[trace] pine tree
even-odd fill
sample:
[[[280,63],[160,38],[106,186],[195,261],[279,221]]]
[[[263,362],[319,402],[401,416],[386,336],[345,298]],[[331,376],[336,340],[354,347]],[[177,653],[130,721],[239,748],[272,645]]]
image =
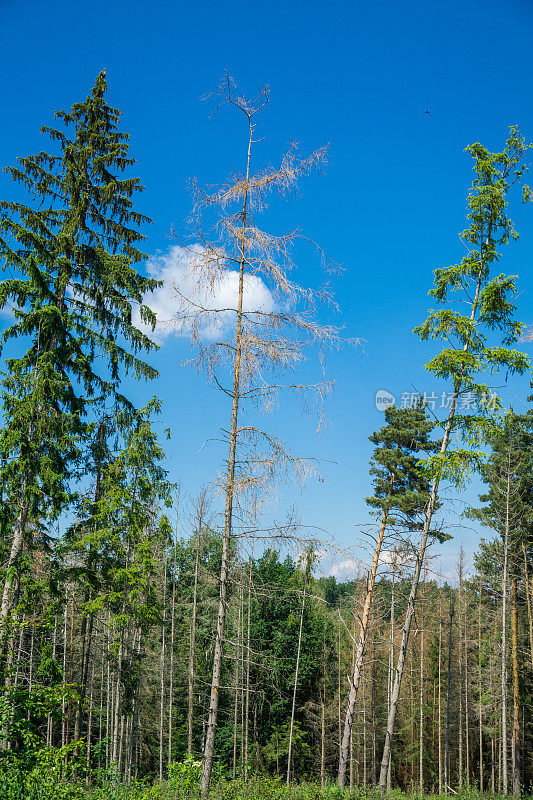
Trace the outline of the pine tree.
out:
[[[399,524],[410,532],[421,528],[420,516],[426,505],[429,497],[429,481],[418,465],[421,456],[430,454],[438,449],[438,444],[429,439],[433,426],[423,408],[401,409],[392,407],[385,410],[386,424],[377,432],[373,433],[368,439],[376,446],[372,457],[370,474],[374,476],[374,495],[366,500],[381,521],[370,572],[360,626],[359,640],[350,687],[339,761],[338,784],[342,789],[345,784],[355,705],[360,681],[368,630],[369,616],[372,604],[377,571],[386,529]]]
[[[503,368],[507,373],[523,374],[529,367],[527,356],[511,347],[520,336],[522,326],[515,318],[513,300],[516,294],[515,276],[491,275],[500,258],[499,248],[518,236],[507,213],[508,197],[513,187],[520,183],[526,170],[524,158],[529,147],[516,128],[511,128],[504,150],[493,154],[477,142],[467,148],[474,160],[475,178],[467,199],[469,227],[460,235],[469,251],[459,263],[435,271],[435,286],[429,293],[440,303],[451,302],[451,306],[437,311],[431,310],[427,320],[414,331],[424,340],[443,340],[444,348],[425,367],[437,377],[450,381],[453,391],[448,417],[444,422],[440,452],[428,459],[428,471],[432,478],[432,485],[413,576],[393,687],[380,774],[380,792],[385,793],[397,707],[421,572],[441,480],[448,480],[460,485],[469,471],[480,464],[479,446],[490,434],[492,424],[490,402],[486,401],[490,390],[482,378]],[[479,402],[479,414],[457,413],[460,396]],[[463,439],[464,447],[452,448],[450,444],[454,433]],[[499,333],[501,342],[492,345],[492,336]],[[530,198],[529,187],[523,186],[523,198]],[[464,303],[470,308],[470,313],[464,313]],[[454,306],[453,299],[463,302]]]

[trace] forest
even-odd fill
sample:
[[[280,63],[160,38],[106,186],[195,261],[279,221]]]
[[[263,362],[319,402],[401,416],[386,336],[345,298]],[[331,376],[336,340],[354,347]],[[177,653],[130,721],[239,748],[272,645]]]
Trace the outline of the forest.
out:
[[[317,460],[301,456],[275,432],[276,411],[291,397],[320,423],[332,388],[329,378],[308,382],[302,364],[360,344],[331,322],[332,294],[299,284],[295,253],[308,246],[333,276],[337,267],[306,232],[269,233],[260,221],[273,194],[294,196],[301,179],[323,167],[327,147],[303,156],[292,146],[273,168],[256,156],[258,119],[268,120],[269,91],[245,99],[227,75],[216,100],[241,124],[242,171],[213,186],[192,182],[191,238],[175,236],[186,257],[187,282],[175,287],[172,326],[191,343],[192,356],[183,367],[200,373],[206,391],[216,391],[227,422],[221,431],[202,418],[203,436],[220,439],[225,453],[218,475],[208,474],[195,497],[169,474],[164,445],[181,432],[167,429],[152,356],[159,346],[151,297],[161,283],[144,270],[142,188],[117,109],[109,105],[106,70],[98,75],[88,96],[44,125],[38,151],[6,167],[14,198],[0,200],[0,308],[3,313],[1,385],[0,495],[0,796],[6,800],[203,798],[349,798],[414,795],[528,795],[533,785],[533,403],[527,347],[532,332],[516,317],[520,275],[505,271],[506,257],[517,237],[512,210],[532,199],[526,176],[532,145],[512,126],[499,152],[464,142],[474,175],[456,205],[465,211],[457,264],[428,265],[427,316],[412,333],[432,350],[426,370],[446,387],[440,408],[423,393],[398,404],[384,399],[380,428],[357,433],[371,440],[371,462],[357,466],[365,475],[370,523],[353,532],[358,568],[348,580],[320,570],[325,553],[341,553],[342,546],[292,509],[280,522],[272,510],[277,486],[323,480]],[[450,491],[461,494],[474,477],[483,488],[461,519],[482,534],[471,564],[459,546],[452,573],[439,572],[438,549],[455,535],[447,508]],[[501,399],[501,388],[516,375],[521,378],[523,413]],[[222,307],[208,299],[229,275],[231,291]],[[276,302],[251,304],[259,280]],[[145,385],[152,399],[140,408],[131,387]]]

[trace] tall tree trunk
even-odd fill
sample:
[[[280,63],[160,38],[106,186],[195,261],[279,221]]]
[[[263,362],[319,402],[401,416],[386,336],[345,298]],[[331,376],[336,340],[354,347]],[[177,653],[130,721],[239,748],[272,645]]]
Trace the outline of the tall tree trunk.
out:
[[[308,565],[306,565],[306,574],[302,599],[300,622],[299,631],[295,675],[292,701],[288,753],[286,783],[289,786],[291,771],[292,751],[293,733],[297,690],[299,671],[301,648],[303,625],[307,586]]]
[[[242,237],[239,266],[238,296],[235,335],[235,355],[233,373],[232,407],[229,440],[228,469],[225,488],[225,508],[223,542],[219,584],[219,603],[213,661],[211,688],[201,781],[201,800],[206,800],[208,796],[212,771],[218,712],[220,680],[222,665],[226,611],[227,586],[231,548],[237,438],[238,434],[238,420],[240,393],[243,337],[243,305],[244,271],[246,259],[245,238],[248,214],[251,151],[253,136],[253,126],[249,117],[249,133],[245,180],[243,184]]]
[[[386,792],[388,767],[390,762],[393,733],[409,638],[422,566],[424,561],[429,533],[436,504],[440,479],[439,474],[433,482],[427,509],[409,597],[405,620],[402,632],[402,639],[399,652],[391,701],[391,706],[388,717],[380,775],[380,789],[383,796]],[[456,381],[440,450],[441,456],[447,451],[461,387],[461,381]],[[476,288],[471,311],[470,319],[473,323],[476,318],[484,266],[483,264],[477,276]],[[470,345],[469,340],[464,343],[463,352],[468,352]]]
[[[246,686],[244,730],[244,775],[246,781],[248,777],[249,767],[249,715],[250,693],[250,669],[251,647],[251,605],[252,583],[253,545],[252,543],[252,554],[249,560],[248,588],[247,609],[247,624],[246,647]]]
[[[449,723],[450,719],[451,681],[452,647],[452,632],[454,612],[453,602],[450,603],[449,620],[448,662],[447,679],[446,704],[445,737],[444,772],[444,792],[448,793],[450,786],[449,759]]]
[[[511,614],[512,650],[513,680],[513,788],[513,793],[519,796],[521,788],[520,730],[519,709],[519,677],[518,654],[518,630],[517,585],[516,579],[513,575],[511,579],[511,605],[512,609]]]
[[[92,636],[94,619],[94,615],[92,612],[82,618],[81,647],[81,669],[80,680],[78,690],[78,702],[76,707],[74,731],[74,740],[79,741],[81,734],[81,722],[85,700],[89,669]],[[86,604],[90,599],[90,593],[88,590],[85,597]]]
[[[424,631],[422,627],[421,633],[420,656],[420,676],[419,699],[419,717],[420,721],[419,736],[419,791],[421,797],[424,793],[424,783],[423,760],[424,751],[423,750],[424,716],[423,694],[424,680]]]
[[[529,637],[530,653],[531,665],[533,669],[533,617],[531,601],[531,594],[533,590],[533,584],[530,589],[530,584],[528,566],[527,555],[524,540],[521,544],[524,560],[524,568],[525,590],[527,606]]]
[[[440,618],[440,607],[439,610],[439,628],[438,651],[438,777],[439,795],[441,795],[443,791],[443,775],[442,752],[442,702],[441,698],[442,694],[441,685],[442,687],[441,676],[442,629],[442,622]]]
[[[16,565],[21,555],[24,544],[24,537],[30,505],[28,501],[23,501],[19,510],[13,529],[13,537],[7,562],[4,569],[5,575],[0,610],[0,627],[2,649],[7,650],[8,646],[6,640],[8,633],[8,618],[13,606],[13,598],[18,579],[18,577],[15,572]],[[22,491],[23,496],[25,493],[25,484]]]
[[[187,722],[188,737],[187,738],[187,753],[192,756],[193,748],[194,697],[195,681],[196,632],[197,617],[199,562],[202,536],[204,505],[202,497],[200,498],[199,507],[198,528],[196,545],[192,611],[190,632],[189,653],[188,678],[188,699]]]
[[[484,787],[483,766],[483,720],[482,665],[481,625],[482,588],[482,579],[480,574],[479,585],[478,618],[478,680],[479,702],[479,790],[482,794]]]
[[[360,625],[359,642],[356,654],[353,672],[350,683],[350,688],[340,751],[338,778],[337,782],[340,788],[344,787],[346,779],[346,769],[348,760],[349,746],[353,723],[354,712],[361,675],[368,630],[369,617],[374,594],[375,582],[379,561],[380,554],[384,537],[395,475],[391,474],[387,499],[382,518],[375,547],[371,569],[368,579],[367,590]]]
[[[507,597],[508,563],[508,548],[510,528],[510,485],[511,471],[509,466],[507,473],[504,542],[504,556],[502,582],[502,621],[501,644],[501,719],[502,735],[501,739],[502,753],[502,774],[503,794],[508,794],[507,753],[507,665],[506,659],[507,653]]]
[[[165,662],[166,630],[166,596],[167,574],[167,557],[165,556],[164,564],[163,587],[163,598],[162,602],[163,606],[162,615],[161,640],[160,665],[160,709],[159,732],[159,781],[163,781],[164,745],[164,718],[165,696]]]
[[[171,615],[170,655],[169,674],[169,701],[168,724],[168,758],[167,762],[170,767],[173,757],[173,716],[174,694],[174,650],[175,628],[176,583],[177,542],[178,532],[179,510],[180,497],[178,488],[177,508],[176,513],[176,527],[174,541],[174,547],[172,577],[172,592]]]
[[[390,623],[390,636],[389,659],[388,682],[388,690],[387,717],[390,712],[394,678],[394,661],[395,649],[394,645],[395,623],[395,580],[397,561],[396,554],[396,550],[394,550],[392,575],[391,598]],[[390,758],[387,773],[387,791],[390,791],[392,787],[392,764]]]

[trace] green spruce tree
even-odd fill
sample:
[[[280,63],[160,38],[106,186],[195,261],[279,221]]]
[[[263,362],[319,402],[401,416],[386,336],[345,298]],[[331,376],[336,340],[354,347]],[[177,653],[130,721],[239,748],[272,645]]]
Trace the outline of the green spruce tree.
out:
[[[154,323],[154,317],[142,300],[158,283],[139,274],[134,265],[144,257],[136,245],[144,238],[138,227],[149,220],[134,208],[132,197],[143,188],[138,179],[122,176],[135,161],[128,156],[128,135],[118,130],[119,112],[106,103],[106,71],[99,74],[88,99],[56,114],[63,125],[62,130],[44,126],[42,130],[56,146],[56,154],[43,152],[19,160],[19,165],[6,171],[29,192],[30,204],[0,201],[0,260],[12,276],[0,283],[0,308],[13,307],[14,320],[3,333],[3,343],[23,341],[23,354],[18,343],[8,360],[1,380],[5,424],[0,437],[0,452],[5,528],[10,541],[4,570],[0,620],[4,634],[16,597],[17,576],[23,553],[31,548],[27,535],[28,521],[45,519],[49,525],[67,506],[71,497],[70,478],[84,471],[80,459],[92,405],[111,394],[120,404],[128,404],[119,391],[120,374],[131,371],[138,378],[155,378],[156,372],[137,356],[156,347],[133,323],[134,306],[138,304],[142,320]]]

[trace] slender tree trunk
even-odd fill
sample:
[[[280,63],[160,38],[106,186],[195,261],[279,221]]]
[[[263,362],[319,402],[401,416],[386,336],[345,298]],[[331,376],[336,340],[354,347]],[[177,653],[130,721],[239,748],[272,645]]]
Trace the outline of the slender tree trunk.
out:
[[[377,765],[376,760],[376,692],[375,669],[376,658],[375,645],[375,638],[373,635],[372,640],[372,656],[371,679],[371,715],[372,737],[372,786],[375,787],[377,782],[377,773],[376,769]]]
[[[174,548],[172,578],[171,626],[170,649],[169,680],[169,701],[168,724],[168,765],[172,764],[173,754],[173,717],[174,695],[174,651],[175,629],[176,582],[177,541],[178,533],[179,507],[180,498],[178,493],[176,517],[176,527],[174,541]]]
[[[161,636],[160,669],[160,709],[159,732],[159,781],[163,781],[164,745],[164,718],[165,696],[165,649],[166,641],[165,637],[166,633],[166,595],[167,573],[167,559],[165,556],[164,565],[163,588],[163,602]]]
[[[94,617],[92,612],[82,619],[81,656],[81,671],[79,688],[78,689],[79,697],[76,709],[74,731],[74,740],[79,741],[81,734],[81,722],[87,687],[89,668]],[[91,594],[87,592],[85,602],[88,602]]]
[[[208,797],[214,756],[214,749],[218,712],[220,680],[222,665],[226,610],[227,586],[231,546],[236,454],[240,392],[243,336],[242,324],[244,277],[244,269],[246,260],[245,237],[248,215],[248,200],[253,126],[249,117],[249,132],[246,173],[243,189],[242,234],[241,255],[239,265],[238,297],[235,340],[235,354],[233,376],[232,406],[229,439],[228,469],[225,490],[225,509],[223,543],[219,584],[219,603],[214,651],[211,690],[201,781],[201,795],[203,800]]]
[[[464,619],[464,630],[463,634],[464,648],[464,687],[465,709],[465,745],[466,767],[465,778],[467,786],[470,786],[470,765],[471,761],[470,756],[470,735],[469,712],[469,693],[468,670],[468,648],[467,625],[466,611],[465,610]]]
[[[92,739],[93,707],[93,681],[94,677],[92,668],[91,667],[90,685],[89,708],[87,728],[87,735],[86,746],[87,750],[86,755],[86,765],[87,771],[86,782],[88,785],[90,778],[91,755]]]
[[[247,626],[246,659],[246,687],[244,733],[244,775],[246,781],[248,777],[249,767],[249,715],[250,693],[250,669],[251,647],[251,605],[252,583],[253,543],[252,545],[252,554],[249,561],[248,589],[247,610]]]
[[[402,639],[399,652],[391,701],[391,706],[388,717],[382,761],[380,775],[380,789],[383,796],[386,792],[388,767],[391,755],[391,749],[397,708],[409,638],[422,566],[425,556],[427,543],[437,499],[440,478],[438,475],[433,482],[427,509],[409,597],[405,620],[402,632]],[[447,451],[461,387],[460,381],[456,381],[447,422],[445,426],[440,452],[441,455]],[[478,274],[475,294],[470,317],[472,322],[476,319],[483,269]],[[463,352],[468,352],[470,345],[468,340],[463,347]]]
[[[508,562],[508,547],[510,528],[510,467],[507,472],[504,544],[504,557],[502,583],[502,621],[501,644],[501,696],[502,704],[501,708],[502,746],[502,772],[503,794],[508,794],[507,755],[507,665],[506,659],[507,651],[507,584]]]
[[[511,579],[511,607],[512,654],[513,676],[513,758],[513,794],[520,795],[521,785],[520,754],[520,730],[519,707],[519,679],[518,656],[518,630],[517,585],[516,579],[513,575]]]
[[[197,620],[198,588],[199,563],[203,521],[203,502],[201,498],[200,502],[197,539],[196,546],[192,612],[190,633],[189,652],[188,685],[188,702],[187,721],[188,737],[187,752],[192,756],[193,748],[194,695],[195,683],[196,629]]]
[[[451,675],[452,653],[452,633],[454,610],[452,602],[450,605],[449,620],[448,662],[446,701],[445,739],[444,770],[444,792],[448,793],[450,786],[449,759],[449,732],[451,688]]]
[[[290,784],[292,750],[293,734],[297,690],[299,671],[301,648],[303,625],[307,586],[307,570],[308,565],[306,565],[306,574],[302,599],[301,613],[299,631],[297,653],[296,667],[292,701],[291,714],[290,731],[289,736],[286,784]]]
[[[382,518],[377,539],[371,568],[368,580],[367,589],[360,625],[359,643],[356,654],[353,672],[350,683],[350,689],[340,750],[338,777],[337,782],[340,788],[344,787],[346,779],[346,772],[349,750],[349,745],[353,723],[354,712],[360,680],[368,630],[369,617],[374,594],[375,582],[381,549],[384,537],[395,475],[391,474],[387,499]]]
[[[525,595],[526,594],[528,620],[530,653],[531,665],[533,669],[533,617],[531,601],[531,593],[533,590],[533,585],[530,589],[530,584],[528,566],[527,555],[524,541],[522,541],[522,549],[524,560]]]
[[[423,696],[424,678],[424,631],[422,628],[421,633],[420,658],[420,677],[419,700],[419,717],[420,721],[419,738],[419,791],[421,797],[424,793],[423,750],[424,716]]]
[[[62,748],[66,745],[66,707],[65,694],[67,679],[67,675],[66,671],[67,665],[67,634],[68,612],[68,587],[65,591],[65,605],[63,615],[63,635],[62,640],[63,647],[62,670],[63,694],[61,704],[62,708],[61,737]]]
[[[326,629],[324,626],[322,655],[323,661],[323,673],[321,697],[321,757],[320,764],[321,788],[324,788],[325,782],[325,736],[326,732],[325,713],[326,689],[326,652],[325,645]]]
[[[241,631],[241,613],[242,605],[239,601],[238,611],[237,632],[238,630],[234,664],[234,702],[233,725],[233,755],[232,774],[234,781],[237,773],[236,764],[237,766],[237,739],[238,717],[239,679],[240,660],[239,651]]]
[[[321,700],[321,745],[320,768],[320,778],[321,788],[324,788],[325,782],[325,706],[324,697]]]
[[[479,790],[482,794],[484,787],[483,764],[483,704],[482,699],[483,695],[482,690],[483,686],[482,679],[482,655],[481,632],[481,617],[482,595],[482,579],[480,574],[479,587],[478,618],[478,680],[479,702]]]
[[[396,549],[394,555],[392,575],[391,600],[390,623],[390,634],[388,690],[387,717],[390,712],[394,677],[394,660],[395,650],[394,645],[395,623],[395,586],[396,564]],[[390,791],[392,787],[392,764],[390,758],[387,773],[387,791]]]
[[[443,775],[442,752],[442,702],[441,698],[442,694],[441,685],[442,687],[441,676],[441,662],[442,640],[442,622],[440,619],[440,608],[439,611],[439,629],[438,652],[438,774],[439,796],[443,791]]]
[[[5,638],[8,631],[8,618],[13,606],[14,587],[17,585],[18,578],[15,572],[16,564],[22,552],[24,543],[24,537],[30,505],[28,501],[23,501],[19,510],[13,529],[13,537],[7,562],[5,565],[5,574],[0,611],[0,617],[2,643],[3,649],[7,648]],[[22,491],[23,497],[26,492],[26,485],[24,484]]]
[[[459,729],[458,754],[458,786],[460,791],[463,786],[463,775],[464,771],[463,758],[463,651],[462,632],[463,601],[462,592],[463,568],[463,563],[464,555],[461,547],[459,558],[459,578],[458,597],[459,603],[458,626],[458,649],[459,653],[458,666],[459,679],[458,683],[459,695],[459,706],[458,725]]]
[[[120,762],[119,764],[121,737],[120,735],[121,723],[124,719],[120,713],[120,702],[121,692],[120,690],[122,678],[123,651],[124,647],[124,630],[121,633],[119,649],[116,680],[115,701],[113,716],[113,738],[112,763],[117,766],[118,771],[120,774]]]

